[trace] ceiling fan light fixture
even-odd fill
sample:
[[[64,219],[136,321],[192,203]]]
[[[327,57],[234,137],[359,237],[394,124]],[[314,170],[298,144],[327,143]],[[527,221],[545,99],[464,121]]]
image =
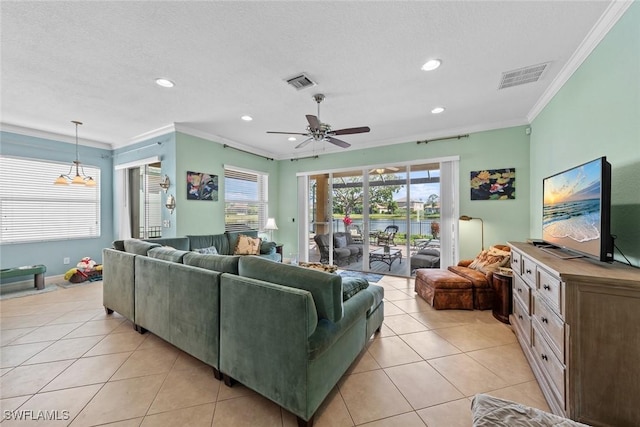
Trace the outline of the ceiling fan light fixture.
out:
[[[436,107],[431,110],[432,115],[433,114],[439,114],[445,111],[445,108],[443,107]]]
[[[294,137],[290,137],[289,136],[288,141],[292,141],[292,142],[297,140],[298,139]]]
[[[254,119],[250,116],[249,115],[245,115],[241,116],[241,118],[243,121],[251,121]]]
[[[385,169],[383,168],[379,168],[375,169],[375,172],[379,174],[380,174],[384,173]]]
[[[165,88],[171,88],[175,86],[174,82],[168,79],[164,78],[157,78],[155,81],[157,85],[158,85]]]
[[[432,59],[428,61],[420,68],[424,71],[432,71],[440,67],[441,63],[442,63],[441,60],[437,59]]]

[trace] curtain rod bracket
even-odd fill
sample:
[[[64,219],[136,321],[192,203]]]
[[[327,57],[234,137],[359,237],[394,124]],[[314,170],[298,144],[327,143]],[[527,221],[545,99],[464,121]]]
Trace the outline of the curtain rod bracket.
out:
[[[464,134],[462,135],[453,136],[447,137],[438,138],[427,140],[420,140],[416,142],[418,145],[422,143],[427,144],[430,142],[446,140],[455,139],[468,138],[470,134]]]
[[[274,161],[274,159],[266,156],[254,153],[241,149],[231,146],[227,144],[223,144],[223,147],[226,148],[230,148],[235,150],[238,151],[249,154],[259,157],[263,158],[270,161]]]

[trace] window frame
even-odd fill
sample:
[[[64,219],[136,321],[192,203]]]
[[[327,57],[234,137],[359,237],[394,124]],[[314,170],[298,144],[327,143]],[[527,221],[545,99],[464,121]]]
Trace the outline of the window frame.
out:
[[[246,169],[224,164],[224,212],[225,232],[235,232],[250,229],[259,231],[263,231],[265,225],[268,217],[268,184],[269,174],[264,172]],[[238,214],[242,208],[241,205],[246,205],[246,212],[250,210],[252,204],[256,207],[258,216],[257,220],[247,223],[229,222],[229,216],[233,213]],[[230,179],[245,180],[249,182],[255,182],[258,188],[256,190],[256,197],[252,199],[247,191],[232,191],[233,187],[229,181]],[[229,206],[234,203],[239,205],[233,209]]]
[[[93,239],[101,237],[101,167],[81,163],[85,174],[93,177],[96,182],[96,187],[81,186],[70,184],[66,186],[53,185],[57,175],[68,172],[69,164],[51,160],[5,155],[0,155],[0,244],[19,244],[50,241]]]

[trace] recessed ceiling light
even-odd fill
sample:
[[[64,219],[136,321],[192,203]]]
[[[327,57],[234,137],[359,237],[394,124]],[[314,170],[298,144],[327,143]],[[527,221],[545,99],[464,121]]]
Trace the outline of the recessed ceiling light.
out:
[[[247,121],[251,121],[254,119],[251,116],[247,115],[243,115],[241,118],[242,120]]]
[[[441,65],[441,61],[438,59],[431,59],[424,64],[421,69],[425,71],[431,71],[436,69]]]
[[[159,86],[167,88],[171,88],[174,87],[175,83],[170,80],[163,78],[157,78],[155,81]]]
[[[291,141],[295,141],[298,140],[294,137],[289,137],[288,140]]]
[[[445,108],[443,107],[436,107],[431,110],[432,115],[433,114],[439,114],[445,111]]]

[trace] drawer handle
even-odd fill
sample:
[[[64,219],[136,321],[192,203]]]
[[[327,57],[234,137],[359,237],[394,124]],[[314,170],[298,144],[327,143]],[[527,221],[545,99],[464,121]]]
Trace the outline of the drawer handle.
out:
[[[522,289],[521,288],[517,288],[517,291],[521,293],[522,291]]]
[[[528,274],[532,274],[532,270],[531,269],[527,269],[526,272]]]
[[[541,317],[541,321],[544,323],[548,323],[548,319],[545,317]]]
[[[521,321],[523,318],[523,316],[522,315],[518,315],[518,317]]]
[[[547,361],[548,359],[547,355],[543,354],[541,354],[541,356],[542,360],[543,360]]]
[[[543,286],[544,289],[550,291],[551,289],[551,287],[549,285],[545,284]]]

